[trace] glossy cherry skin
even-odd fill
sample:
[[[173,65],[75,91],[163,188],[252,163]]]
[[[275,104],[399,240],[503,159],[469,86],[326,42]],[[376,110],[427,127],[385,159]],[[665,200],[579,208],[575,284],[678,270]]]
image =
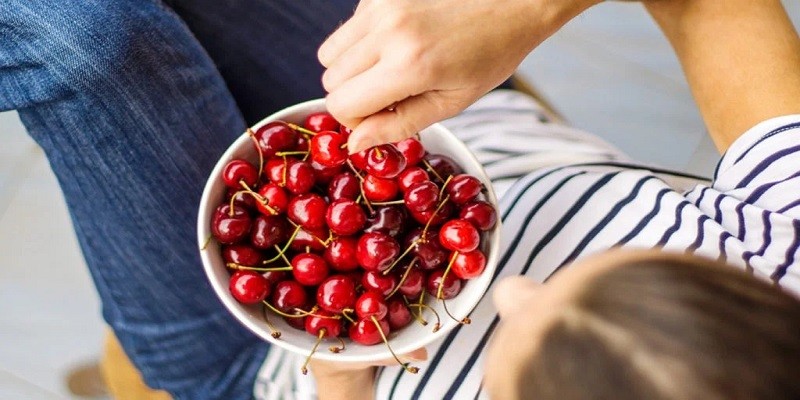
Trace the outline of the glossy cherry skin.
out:
[[[426,275],[418,269],[412,267],[400,285],[397,291],[408,298],[418,298],[422,292],[426,282]],[[402,276],[406,271],[400,274]]]
[[[285,159],[281,157],[274,157],[269,159],[265,162],[264,169],[264,173],[269,181],[276,184],[280,185],[284,185],[284,178],[283,171],[285,166],[289,164],[290,160],[288,157]]]
[[[284,280],[277,283],[275,286],[271,297],[273,306],[277,309],[288,314],[293,314],[295,309],[297,308],[301,309],[306,306],[308,299],[305,288],[299,283],[293,280]]]
[[[255,133],[256,139],[264,157],[267,158],[273,157],[277,152],[290,150],[294,148],[297,142],[297,133],[283,121],[273,121],[258,129]]]
[[[231,276],[229,283],[229,289],[233,297],[239,302],[243,304],[255,304],[260,302],[269,295],[270,287],[268,281],[261,275],[253,271],[238,271]]]
[[[463,173],[463,171],[453,159],[447,156],[440,154],[430,154],[424,157],[424,158],[434,170],[443,180],[452,175],[457,175]]]
[[[260,212],[267,215],[275,215],[283,213],[288,208],[289,198],[285,190],[275,183],[269,183],[262,186],[257,192],[265,199],[267,204],[265,205],[257,201],[257,207]]]
[[[294,151],[309,151],[310,141],[305,135],[301,134],[300,134],[298,135],[297,136],[297,141],[295,146]]]
[[[484,254],[479,250],[475,250],[467,253],[458,253],[455,258],[452,267],[451,272],[461,279],[472,279],[481,275],[485,268],[486,264],[486,259]]]
[[[222,176],[224,183],[230,188],[241,189],[244,187],[239,183],[242,181],[252,188],[256,184],[258,177],[258,172],[257,168],[247,161],[239,159],[233,159],[223,169]]]
[[[313,193],[307,193],[293,198],[289,203],[287,210],[288,217],[294,222],[310,230],[315,230],[324,228],[326,223],[325,218],[327,208],[327,204],[321,196]]]
[[[233,245],[222,246],[222,253],[223,259],[226,263],[233,263],[245,266],[255,266],[262,260],[262,253],[249,244],[231,244]]]
[[[392,274],[384,275],[380,272],[376,271],[366,271],[362,276],[362,285],[365,289],[377,292],[385,296],[392,292],[397,283],[397,277]]]
[[[367,163],[367,157],[369,149],[365,149],[357,153],[351,154],[349,155],[349,159],[355,168],[362,171],[366,169]]]
[[[374,291],[366,291],[356,300],[354,308],[359,319],[367,319],[372,316],[379,320],[384,319],[388,311],[388,307],[382,294]]]
[[[341,199],[332,202],[328,207],[326,213],[326,221],[328,226],[335,234],[345,236],[354,234],[362,230],[367,220],[366,214],[363,208],[353,200]]]
[[[243,207],[234,207],[233,212],[231,217],[231,207],[227,204],[222,204],[213,212],[210,224],[211,232],[215,239],[222,244],[231,244],[241,240],[249,234],[252,224],[252,220],[248,212]]]
[[[430,181],[430,177],[426,171],[419,167],[409,167],[398,175],[397,180],[399,189],[401,192],[405,192],[412,186],[417,183],[426,181]]]
[[[327,191],[330,201],[333,201],[341,199],[346,199],[353,200],[357,199],[360,194],[360,184],[358,179],[352,172],[344,172],[335,176],[328,185],[328,189]]]
[[[442,292],[442,299],[451,299],[458,295],[462,288],[462,281],[452,273],[448,273],[444,281]],[[438,294],[439,286],[442,282],[442,279],[444,272],[443,268],[432,272],[428,277],[426,285],[426,289],[428,293],[435,298]]]
[[[379,232],[372,232],[363,234],[359,239],[357,247],[356,256],[360,266],[368,271],[381,271],[389,267],[396,259],[400,253],[400,247],[397,241],[392,237]]]
[[[231,188],[229,188],[225,199],[227,203],[230,203],[231,198],[234,198],[234,207],[240,208],[238,207],[244,208],[249,211],[253,211],[257,209],[255,197],[245,192]]]
[[[364,194],[369,201],[376,202],[383,202],[393,200],[397,195],[399,191],[399,188],[396,181],[391,179],[385,179],[369,174],[364,177],[364,179],[362,183]]]
[[[470,175],[465,174],[461,174],[453,177],[445,189],[451,200],[457,204],[463,204],[473,200],[481,193],[483,187],[480,181],[476,178]]]
[[[342,165],[327,167],[312,160],[310,164],[314,170],[315,180],[317,184],[324,185],[328,184],[335,176],[342,172],[343,168]]]
[[[301,331],[305,331],[305,324],[306,318],[307,317],[304,316],[300,317],[292,317],[294,318],[287,317],[283,317],[284,320],[287,324],[288,325],[293,328]]]
[[[459,218],[468,221],[481,231],[487,231],[493,228],[497,221],[497,214],[495,209],[490,203],[483,201],[474,201],[464,205],[461,209],[459,214]]]
[[[329,266],[322,256],[312,253],[303,253],[297,255],[293,258],[291,263],[293,268],[292,273],[296,281],[301,284],[307,286],[316,286],[323,282],[328,275],[329,271]]]
[[[340,335],[343,327],[341,319],[333,318],[335,314],[324,310],[320,310],[315,313],[316,315],[307,316],[305,320],[305,331],[316,337],[324,330],[323,338],[334,338]]]
[[[290,228],[287,222],[282,216],[264,215],[260,215],[255,218],[251,231],[250,240],[253,246],[262,250],[272,249],[276,245],[283,243],[288,237]]]
[[[295,238],[290,245],[290,248],[295,251],[305,251],[306,247],[313,251],[323,251],[325,247],[323,243],[328,236],[328,231],[321,229],[312,230],[304,228],[301,228],[295,236]]]
[[[301,194],[308,193],[313,187],[315,183],[315,175],[314,170],[309,163],[301,161],[295,161],[288,163],[286,174],[286,180],[284,184],[287,190],[294,194]]]
[[[387,320],[392,330],[397,330],[403,328],[412,322],[413,318],[409,309],[401,299],[397,298],[394,298],[389,300],[387,304],[388,310]]]
[[[392,205],[386,206],[376,207],[373,214],[368,217],[364,229],[364,233],[375,232],[379,232],[391,236],[396,237],[404,233],[408,226],[408,222],[409,218],[407,213],[402,205]]]
[[[346,136],[349,136],[352,132],[352,130],[343,125],[340,125],[339,130],[340,133]]]
[[[314,136],[311,140],[310,144],[311,158],[318,163],[326,167],[334,167],[343,165],[346,162],[348,155],[347,149],[343,146],[347,143],[347,138],[338,132],[330,131],[323,131]]]
[[[349,277],[342,275],[332,275],[323,281],[317,289],[317,293],[316,297],[319,307],[327,311],[338,314],[348,308],[353,308],[356,302],[356,290],[355,283]]]
[[[404,193],[404,201],[407,208],[412,211],[417,212],[434,209],[438,205],[439,197],[439,187],[431,181],[424,181],[415,184]]]
[[[354,324],[349,329],[348,336],[355,342],[364,345],[374,345],[382,342],[383,340],[378,328],[371,318],[361,320]],[[390,329],[388,322],[384,320],[378,320],[378,323],[384,336],[388,336]]]
[[[443,204],[441,208],[434,208],[422,211],[417,211],[409,210],[412,218],[422,225],[426,225],[430,219],[430,226],[438,226],[449,220],[451,216],[455,211],[455,207],[452,202],[448,201]]]
[[[306,117],[303,126],[305,128],[314,132],[331,131],[338,131],[340,126],[339,122],[329,113],[324,111],[310,114]]]
[[[421,142],[414,138],[407,138],[395,144],[397,148],[402,154],[406,160],[408,166],[413,166],[420,162],[425,155],[425,151],[424,147]]]
[[[406,168],[406,160],[402,153],[393,145],[389,144],[384,144],[369,149],[367,155],[367,160],[366,171],[370,174],[382,179],[391,179],[396,177]]]
[[[289,275],[288,271],[268,271],[260,274],[269,282],[269,284],[273,287],[278,283],[288,279]]]
[[[356,256],[358,239],[346,236],[339,236],[330,242],[324,252],[324,257],[331,268],[337,271],[351,271],[357,269],[359,265]]]
[[[480,242],[480,236],[477,229],[473,225],[466,221],[461,219],[456,219],[447,222],[442,226],[439,232],[439,240],[442,245],[449,250],[461,252],[470,252],[476,249]]]
[[[417,259],[417,265],[424,270],[433,270],[443,265],[448,259],[449,252],[439,243],[438,236],[438,231],[428,231],[424,238],[422,236],[422,228],[418,228],[411,231],[406,237],[404,241],[404,248],[406,248],[416,241],[416,246],[412,249],[412,253]]]

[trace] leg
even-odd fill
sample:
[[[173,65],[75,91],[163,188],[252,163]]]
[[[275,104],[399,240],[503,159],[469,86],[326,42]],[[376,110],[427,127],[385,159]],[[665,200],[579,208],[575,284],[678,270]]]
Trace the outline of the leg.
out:
[[[202,271],[194,236],[197,205],[206,176],[223,150],[246,126],[212,61],[177,16],[157,0],[124,0],[81,2],[63,2],[55,0],[7,0],[0,5],[0,109],[17,109],[29,132],[45,150],[63,190],[86,261],[103,302],[103,315],[151,387],[167,389],[180,398],[250,398],[255,373],[269,348],[234,321],[213,294]]]

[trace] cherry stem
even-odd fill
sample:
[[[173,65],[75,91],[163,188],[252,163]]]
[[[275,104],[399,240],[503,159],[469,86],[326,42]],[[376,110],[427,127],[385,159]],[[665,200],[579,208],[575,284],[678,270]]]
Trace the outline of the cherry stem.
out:
[[[352,323],[356,323],[356,322],[349,314],[354,312],[354,310],[348,308],[343,310],[342,311],[341,315],[345,317],[348,321]]]
[[[427,232],[433,220],[447,201],[449,200],[449,195],[448,195],[444,197],[444,198],[439,204],[432,215],[431,216],[426,223],[424,228],[423,229],[421,237],[424,238],[427,236]]]
[[[447,266],[442,276],[441,281],[438,288],[436,298],[440,300],[442,299],[442,294],[445,280],[451,269],[457,256],[458,256],[460,252],[454,251],[451,256]]]
[[[281,333],[271,322],[268,315],[267,311],[267,307],[262,307],[262,312],[266,323],[271,332],[271,336],[276,339],[278,339],[281,337]]]
[[[438,173],[430,164],[427,160],[423,159],[422,161],[428,171],[432,173],[440,182],[444,182],[445,181]]]
[[[275,246],[278,250],[278,254],[274,257],[268,260],[262,261],[262,264],[269,264],[276,261],[280,258],[283,258],[287,263],[291,265],[291,262],[285,257],[285,253],[288,249],[295,239],[300,229],[299,225],[295,229],[293,233],[290,237],[288,241],[283,248],[279,248],[276,244]]]
[[[337,354],[345,350],[346,346],[345,343],[342,338],[338,337],[336,337],[340,344],[337,348],[337,346],[330,346],[329,349],[330,352]]]
[[[423,326],[427,326],[428,322],[422,317],[422,307],[425,291],[423,290],[420,295],[419,299],[419,303],[415,303],[411,304],[406,300],[406,302],[407,306],[411,307],[412,305],[417,306],[418,310],[418,313],[412,313],[417,321],[418,322]]]
[[[415,247],[419,240],[415,240],[405,250],[387,269],[382,272],[383,276],[389,274],[394,267]]]
[[[282,152],[276,152],[275,155],[283,157],[287,156],[296,155],[305,155],[309,153],[308,151],[284,151]]]
[[[313,355],[316,351],[323,338],[327,332],[326,328],[321,328],[318,333],[318,337],[316,342],[310,353],[306,359],[302,367],[301,366],[301,371],[303,375],[307,375],[308,371],[307,366],[311,359]]]
[[[376,159],[381,160],[384,158],[384,155],[382,151],[377,147],[375,147],[374,150],[376,153]]]
[[[282,157],[284,166],[282,172],[282,179],[281,186],[285,187],[287,180],[288,160],[288,159],[285,155],[283,156]]]
[[[405,201],[403,200],[396,200],[394,201],[378,202],[374,202],[371,204],[377,206],[396,205],[401,205],[405,203]]]
[[[410,271],[416,262],[418,258],[416,256],[410,263],[406,270],[402,276],[400,281],[395,287],[385,298],[387,299],[389,298],[397,292],[407,278],[408,274],[409,276]]]
[[[360,181],[360,188],[361,196],[364,200],[370,214],[374,214],[374,210],[371,205],[371,204],[364,191],[364,180],[360,173],[357,170],[350,160],[348,158],[347,163],[350,168]]]
[[[213,235],[209,234],[206,239],[200,250],[206,250],[211,241]]]
[[[274,215],[279,215],[278,211],[270,206],[269,205],[268,200],[256,192],[251,189],[243,180],[238,183],[245,187],[245,193],[249,194],[252,196],[271,213]],[[230,215],[233,216],[233,209],[231,209]]]
[[[440,317],[438,313],[435,309],[423,303],[418,304],[414,303],[416,304],[410,304],[409,307],[415,307],[420,308],[420,314],[421,312],[421,308],[424,308],[430,310],[435,316],[436,320],[436,324],[435,324],[432,332],[437,332],[441,327],[441,322]]]
[[[263,152],[259,144],[254,132],[253,133],[252,129],[248,128],[247,133],[253,141],[257,150],[259,157],[259,167],[258,171],[259,181],[260,179],[264,165],[264,159]]]
[[[287,124],[290,128],[294,130],[310,136],[315,136],[317,133],[292,123],[287,123]]]
[[[441,198],[449,182],[452,180],[453,176],[451,175],[449,175],[447,179],[443,183],[439,193],[439,197]]]
[[[389,344],[387,339],[379,323],[374,315],[370,317],[372,321],[375,325],[380,335],[390,352],[394,358],[404,369],[410,373],[415,374],[420,370],[415,367],[409,365],[409,363],[403,363],[397,356]]]
[[[280,267],[257,267],[245,266],[240,264],[234,263],[226,263],[226,267],[236,270],[246,270],[263,272],[282,271],[290,271],[294,268],[290,266]]]
[[[468,317],[464,317],[464,318],[460,320],[454,317],[450,312],[447,307],[447,303],[445,299],[440,299],[442,303],[443,307],[444,310],[449,317],[455,321],[460,324],[467,325],[471,323],[471,319]]]

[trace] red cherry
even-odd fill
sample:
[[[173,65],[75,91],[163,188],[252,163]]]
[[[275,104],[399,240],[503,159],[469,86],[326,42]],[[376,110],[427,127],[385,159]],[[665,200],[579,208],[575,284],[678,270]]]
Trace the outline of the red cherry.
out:
[[[355,303],[355,311],[359,319],[367,319],[372,316],[379,320],[383,319],[389,310],[382,294],[374,291],[367,291],[360,296],[359,296]]]
[[[370,174],[382,179],[391,179],[396,177],[406,168],[406,160],[402,153],[393,145],[389,144],[384,144],[369,149],[367,155],[367,160],[366,171]]]
[[[415,184],[406,191],[404,195],[404,201],[407,208],[412,211],[421,212],[427,210],[433,209],[436,207],[439,200],[439,187],[434,183],[430,181],[424,181]]]
[[[446,222],[441,228],[439,234],[439,240],[442,245],[449,250],[461,252],[470,252],[476,249],[480,242],[480,236],[477,230],[473,225],[466,221],[461,219],[457,219]]]
[[[260,212],[267,215],[280,214],[286,210],[289,202],[289,198],[285,190],[276,184],[274,183],[269,183],[262,186],[257,192],[266,200],[266,205],[257,202],[257,207]]]
[[[354,234],[360,232],[367,220],[366,214],[361,206],[357,203],[351,200],[343,199],[333,201],[327,209],[326,216],[326,222],[330,229],[336,234],[345,236]]]
[[[226,263],[233,263],[245,266],[254,266],[260,262],[262,257],[261,253],[258,250],[251,246],[246,244],[231,244],[233,245],[223,246],[222,253],[223,258]]]
[[[420,162],[425,154],[425,150],[421,142],[414,138],[408,138],[399,142],[395,145],[405,158],[408,166],[413,166]]]
[[[304,135],[300,134],[301,135],[297,135],[297,142],[295,146],[294,151],[309,151],[309,146],[310,142],[308,138]]]
[[[343,172],[334,177],[329,184],[327,192],[330,200],[333,201],[341,199],[348,199],[353,200],[357,199],[360,194],[360,187],[358,179],[353,173],[347,172]]]
[[[327,204],[321,196],[313,193],[306,193],[293,198],[289,203],[287,213],[289,219],[305,228],[312,230],[321,229],[325,227],[325,216],[327,208]]]
[[[363,319],[352,325],[349,329],[349,336],[351,340],[363,345],[374,345],[382,342],[382,337],[376,325],[372,319]],[[388,322],[384,320],[379,320],[378,323],[384,336],[388,336],[390,329]]]
[[[324,257],[332,269],[339,271],[351,271],[358,268],[358,262],[356,258],[357,245],[358,241],[356,238],[344,236],[340,236],[331,241],[327,248],[325,248]]]
[[[388,315],[387,319],[391,329],[396,330],[403,328],[412,322],[413,318],[409,309],[400,298],[395,298],[388,301],[387,308],[388,306]]]
[[[426,181],[430,181],[429,174],[419,167],[409,167],[400,174],[397,178],[398,186],[401,192],[405,192],[412,186],[417,183]]]
[[[273,121],[258,129],[255,133],[256,139],[264,157],[269,158],[273,157],[277,152],[290,150],[297,144],[297,134],[287,123],[280,121]]]
[[[289,165],[286,174],[285,188],[294,194],[303,194],[309,192],[313,187],[315,183],[315,176],[314,169],[307,162],[292,160],[294,161],[288,163]]]
[[[323,131],[313,137],[310,144],[311,158],[318,163],[326,167],[333,167],[342,165],[346,162],[348,155],[347,150],[344,146],[347,142],[347,138],[343,135],[337,132],[329,131]]]
[[[454,204],[448,201],[443,204],[437,211],[436,208],[420,211],[409,210],[411,215],[416,221],[422,225],[426,225],[430,219],[430,226],[439,226],[448,220],[455,210]]]
[[[385,296],[392,292],[397,283],[397,277],[391,274],[385,275],[378,271],[366,271],[362,276],[362,286],[367,290],[375,291]]]
[[[313,286],[318,285],[323,282],[328,275],[329,271],[329,267],[322,256],[311,253],[303,253],[295,256],[292,260],[292,273],[296,281],[301,284],[307,286]]]
[[[275,246],[285,241],[289,233],[289,228],[285,219],[281,216],[263,215],[259,215],[254,221],[250,239],[252,244],[257,248],[263,250],[271,249]]]
[[[305,128],[314,132],[329,131],[338,131],[340,126],[339,122],[328,112],[319,112],[310,114],[306,117],[303,126]]]
[[[316,183],[323,185],[327,184],[331,181],[333,177],[339,174],[343,170],[343,166],[341,165],[331,167],[327,167],[312,160],[310,163],[314,171],[315,179]]]
[[[356,290],[354,282],[348,277],[343,275],[333,275],[324,280],[317,289],[317,303],[321,309],[336,313],[341,313],[344,309],[351,308],[356,304]]]
[[[363,234],[359,239],[356,254],[357,259],[362,268],[368,271],[381,271],[389,267],[395,260],[400,253],[400,247],[397,241],[390,236],[377,232]]]
[[[346,136],[349,136],[352,132],[352,130],[343,125],[340,125],[339,130],[340,133]]]
[[[251,271],[239,271],[231,276],[229,283],[229,289],[233,297],[242,304],[253,304],[260,303],[269,293],[270,287],[266,279],[258,273]]]
[[[418,269],[412,267],[412,268],[407,274],[405,280],[403,280],[398,289],[400,293],[408,298],[417,298],[421,294],[426,281],[426,275]]]
[[[291,314],[295,313],[295,309],[301,309],[306,306],[308,301],[307,294],[304,287],[299,283],[293,280],[284,280],[275,285],[272,295],[272,305],[277,309],[284,313]]]
[[[460,279],[450,272],[444,280],[442,291],[442,299],[451,299],[458,295],[462,287],[462,283]],[[426,289],[429,294],[435,297],[437,296],[440,284],[442,284],[442,278],[445,270],[440,269],[432,272],[428,277]]]
[[[383,206],[375,208],[374,213],[368,217],[364,230],[365,233],[374,232],[379,232],[391,236],[396,237],[404,233],[407,228],[409,218],[406,211],[402,205],[392,205],[388,206]]]
[[[491,229],[495,226],[497,219],[497,214],[495,209],[490,203],[483,201],[476,201],[465,204],[462,208],[459,215],[459,218],[466,220],[482,231],[486,231]]]
[[[389,179],[383,179],[373,175],[369,174],[365,176],[362,184],[365,196],[369,200],[375,202],[383,202],[392,200],[397,196],[399,189],[396,181]]]
[[[223,244],[232,244],[246,237],[250,230],[252,223],[250,215],[244,208],[234,206],[232,216],[229,204],[222,204],[213,212],[210,224],[211,232],[217,241]]]
[[[284,166],[289,164],[289,158],[274,157],[267,160],[264,166],[264,171],[267,178],[270,182],[280,185],[284,184],[284,178],[283,174]]]
[[[261,274],[268,282],[270,286],[274,286],[278,283],[287,280],[289,275],[287,271],[268,271]]]
[[[423,239],[422,234],[422,228],[417,228],[407,235],[404,242],[406,248],[416,241],[416,246],[412,249],[412,253],[418,260],[418,264],[421,269],[426,270],[436,269],[448,260],[448,251],[439,243],[437,231],[428,231]]]
[[[244,183],[251,187],[256,184],[258,177],[258,172],[257,168],[247,161],[239,159],[233,159],[223,168],[222,177],[225,184],[228,188],[240,189],[244,187],[239,182],[244,180]]]
[[[458,204],[463,204],[476,198],[481,193],[482,187],[481,182],[475,177],[465,174],[461,174],[453,177],[446,188],[451,200]]]
[[[304,316],[302,317],[283,317],[283,318],[289,326],[293,328],[301,331],[305,331],[305,325],[306,317]]]
[[[485,268],[486,264],[486,259],[484,254],[479,250],[475,250],[467,253],[458,253],[455,258],[452,267],[452,271],[458,278],[465,279],[472,279],[481,275]]]
[[[424,157],[424,158],[433,169],[443,180],[452,175],[457,175],[463,172],[460,166],[450,157],[440,154],[430,154]]]
[[[324,310],[320,310],[316,312],[316,315],[308,315],[305,320],[305,331],[314,336],[319,336],[320,331],[325,330],[323,337],[334,338],[340,335],[342,330],[342,324],[341,319],[337,318],[335,314]]]
[[[328,236],[328,231],[321,229],[312,230],[301,227],[296,235],[294,240],[290,243],[290,248],[295,251],[305,251],[306,247],[313,251],[321,251],[325,249],[324,241]]]
[[[232,188],[228,188],[225,199],[227,203],[230,203],[230,199],[235,197],[234,202],[234,207],[240,208],[238,207],[244,208],[249,211],[253,211],[257,209],[255,197],[245,192],[240,191]]]

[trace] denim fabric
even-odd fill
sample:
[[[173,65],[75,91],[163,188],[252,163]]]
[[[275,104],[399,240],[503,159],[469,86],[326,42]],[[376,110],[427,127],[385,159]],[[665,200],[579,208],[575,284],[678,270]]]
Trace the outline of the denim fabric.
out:
[[[251,397],[255,375],[268,351],[268,346],[239,325],[222,306],[208,285],[199,260],[194,230],[198,203],[205,180],[220,154],[250,123],[286,105],[323,95],[315,51],[326,35],[353,11],[353,1],[231,0],[193,0],[161,2],[157,0],[0,0],[0,110],[17,109],[31,136],[43,147],[64,193],[83,253],[103,303],[103,315],[150,386],[169,390],[176,398],[195,399],[215,398],[234,399]]]

